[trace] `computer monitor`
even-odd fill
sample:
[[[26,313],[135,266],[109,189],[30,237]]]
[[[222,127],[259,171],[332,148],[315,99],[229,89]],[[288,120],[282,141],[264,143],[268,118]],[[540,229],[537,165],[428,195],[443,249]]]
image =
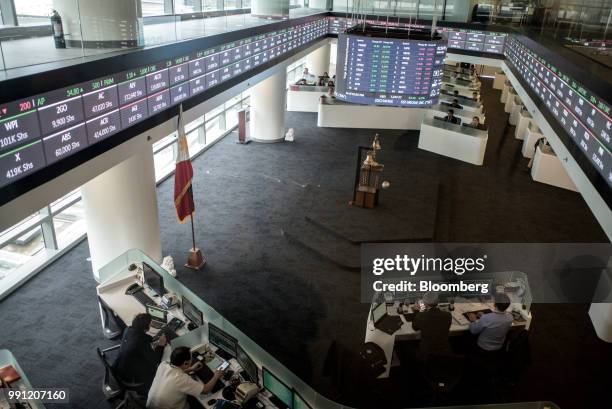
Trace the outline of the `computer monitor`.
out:
[[[147,313],[152,317],[152,319],[163,324],[166,324],[167,320],[167,312],[165,309],[151,305],[147,305],[146,308]]]
[[[238,362],[250,379],[250,381],[258,385],[259,385],[258,378],[258,369],[255,363],[238,344],[236,350],[237,353],[236,358]]]
[[[143,274],[145,283],[159,296],[164,296],[165,292],[163,277],[158,273],[149,265],[143,262]]]
[[[301,396],[294,388],[293,391],[293,409],[313,409]]]
[[[262,386],[273,395],[269,400],[279,408],[293,408],[293,391],[287,386],[277,377],[270,372],[264,367],[262,367]]]
[[[182,300],[182,310],[185,317],[195,325],[198,327],[202,326],[204,321],[203,318],[203,313],[192,304],[187,298],[183,297]]]
[[[386,304],[384,302],[379,304],[372,308],[372,322],[377,323],[387,312]]]
[[[210,343],[235,358],[237,354],[236,348],[238,343],[236,339],[211,323],[208,324],[209,332],[209,341]],[[222,356],[221,354],[218,355]]]

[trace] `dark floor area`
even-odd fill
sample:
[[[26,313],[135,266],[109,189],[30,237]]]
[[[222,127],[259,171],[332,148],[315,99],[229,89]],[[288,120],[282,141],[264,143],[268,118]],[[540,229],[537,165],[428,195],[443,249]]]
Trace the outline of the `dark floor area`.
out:
[[[322,391],[329,385],[322,375],[322,362],[333,339],[341,342],[350,351],[356,351],[363,342],[368,306],[359,302],[360,275],[338,265],[283,235],[283,229],[322,204],[308,199],[308,191],[318,189],[351,199],[356,146],[370,143],[373,130],[317,129],[315,114],[287,114],[287,125],[296,129],[295,143],[237,145],[231,134],[194,161],[196,213],[196,240],[208,262],[202,273],[178,267],[179,278],[219,312],[298,375]],[[478,242],[607,242],[606,238],[579,194],[532,182],[520,153],[521,141],[515,140],[496,91],[484,80],[484,97],[490,131],[484,167],[474,166],[417,149],[417,135],[398,131],[380,131],[383,149],[393,151],[393,158],[385,162],[385,171],[391,183],[390,192],[402,192],[409,180],[439,181],[434,234],[435,241]],[[102,337],[86,240],[0,303],[0,348],[12,349],[35,386],[69,386],[73,408],[107,408],[101,392],[102,367],[96,360],[94,347],[114,344]],[[584,305],[539,305],[532,305],[534,319],[529,333],[534,361],[507,396],[510,401],[551,400],[563,408],[589,408],[610,401],[612,346],[599,340],[594,334]],[[172,200],[173,178],[159,185],[158,196],[163,253],[175,256],[175,266],[181,266],[191,241],[189,226],[177,224]],[[384,397],[379,406],[391,408],[427,406],[428,397],[401,372],[389,381],[375,385],[375,395]],[[456,398],[466,403],[485,403],[473,384]]]

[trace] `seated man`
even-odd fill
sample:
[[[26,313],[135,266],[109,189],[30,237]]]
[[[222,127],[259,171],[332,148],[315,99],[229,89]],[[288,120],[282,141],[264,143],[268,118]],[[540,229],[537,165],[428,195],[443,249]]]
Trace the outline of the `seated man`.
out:
[[[470,124],[466,125],[477,129],[484,130],[487,128],[482,124],[480,122],[480,120],[478,116],[474,116]]]
[[[454,90],[453,92],[453,96],[455,97],[459,97],[459,92],[458,90]]]
[[[458,99],[453,99],[453,101],[451,105],[453,108],[462,109],[463,109],[463,106],[459,104]]]
[[[430,353],[450,353],[449,336],[449,332],[452,320],[451,313],[440,310],[437,306],[438,304],[438,295],[432,292],[424,293],[423,300],[427,308],[425,312],[417,312],[411,324],[413,329],[421,332],[420,349],[420,354],[422,358],[426,358],[426,355]]]
[[[508,332],[512,326],[513,318],[512,314],[506,311],[510,305],[510,300],[506,294],[501,293],[495,296],[495,303],[494,311],[488,314],[484,314],[479,317],[472,313],[468,314],[468,318],[471,322],[469,327],[471,334],[478,334],[477,344],[480,351],[485,353],[495,351],[499,351],[503,346]]]
[[[299,80],[294,84],[297,85],[307,85],[307,83],[306,79],[303,78]]]
[[[454,110],[450,109],[449,108],[447,115],[444,119],[445,122],[449,122],[455,124],[459,124],[460,121],[459,118],[455,117],[454,114]]]
[[[475,92],[475,90],[472,94],[472,99],[475,101],[479,101],[480,99],[478,92]]]
[[[187,397],[190,396],[196,397],[200,395],[209,393],[224,372],[217,370],[209,382],[205,384],[192,378],[188,373],[201,369],[202,364],[198,362],[192,366],[192,357],[189,347],[177,347],[171,354],[170,362],[162,362],[158,368],[153,383],[149,392],[146,407],[149,409],[188,409]]]
[[[143,313],[135,316],[130,327],[126,328],[123,335],[118,355],[113,365],[114,372],[119,377],[121,381],[129,383],[142,383],[143,386],[139,392],[145,397],[151,385],[163,353],[163,349],[166,344],[166,338],[163,334],[159,339],[157,346],[153,350],[152,343],[152,337],[146,333],[149,331],[152,317],[149,314]]]

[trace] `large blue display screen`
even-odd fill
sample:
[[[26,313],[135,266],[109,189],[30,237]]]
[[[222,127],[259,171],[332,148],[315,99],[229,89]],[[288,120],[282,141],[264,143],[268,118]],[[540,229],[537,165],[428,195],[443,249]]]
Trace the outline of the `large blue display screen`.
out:
[[[338,42],[336,97],[347,102],[376,105],[409,106],[428,106],[436,103],[439,95],[443,72],[444,59],[446,54],[446,44],[444,39],[434,40],[372,37],[358,34],[339,34]]]

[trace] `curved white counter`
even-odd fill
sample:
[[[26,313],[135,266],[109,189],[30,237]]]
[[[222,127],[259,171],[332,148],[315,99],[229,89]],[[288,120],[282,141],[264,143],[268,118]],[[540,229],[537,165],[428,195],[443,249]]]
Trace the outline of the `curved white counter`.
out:
[[[485,130],[480,130],[465,126],[457,125],[434,119],[429,118],[425,118],[422,123],[418,146],[421,149],[477,165],[483,164],[488,138],[488,132]]]

